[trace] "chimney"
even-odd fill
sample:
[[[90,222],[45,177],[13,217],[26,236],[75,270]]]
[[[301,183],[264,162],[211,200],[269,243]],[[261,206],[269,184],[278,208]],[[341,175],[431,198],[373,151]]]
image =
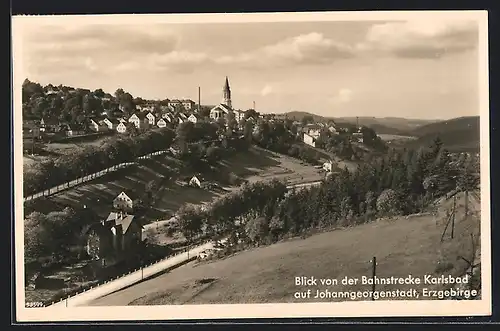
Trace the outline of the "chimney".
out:
[[[198,112],[202,111],[201,110],[201,88],[199,85],[198,90]]]
[[[255,106],[255,101],[253,101],[253,107],[254,111],[256,111]]]

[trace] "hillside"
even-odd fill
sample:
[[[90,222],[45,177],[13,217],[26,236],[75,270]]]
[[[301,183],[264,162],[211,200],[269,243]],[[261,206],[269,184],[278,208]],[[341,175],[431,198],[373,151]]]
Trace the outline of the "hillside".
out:
[[[308,290],[306,286],[295,286],[293,277],[300,276],[335,279],[339,280],[338,286],[317,285],[309,287],[314,294],[318,290],[370,290],[372,286],[359,284],[350,287],[341,285],[340,280],[346,276],[359,278],[372,275],[370,259],[377,257],[377,277],[406,277],[410,274],[416,277],[422,277],[426,274],[462,275],[467,265],[456,256],[471,256],[471,235],[478,236],[479,210],[475,209],[471,217],[463,219],[464,196],[460,195],[457,203],[459,207],[455,229],[455,237],[452,241],[448,234],[442,244],[440,240],[445,225],[445,210],[452,205],[451,199],[441,204],[437,218],[427,215],[407,219],[403,217],[391,220],[382,220],[358,226],[315,235],[303,240],[297,238],[268,246],[251,249],[220,260],[206,263],[191,263],[170,272],[98,299],[90,305],[95,306],[150,305],[177,304],[216,304],[339,301],[343,299],[294,299],[294,292]],[[421,291],[423,285],[377,285],[377,290],[415,289]],[[426,285],[432,289],[443,289],[432,285]],[[418,299],[431,300],[421,294]],[[474,208],[479,207],[478,201],[473,201]]]
[[[408,142],[407,147],[415,147],[426,146],[432,143],[434,139],[439,136],[443,143],[443,146],[452,152],[474,152],[479,150],[480,142],[480,127],[479,116],[473,116],[469,117],[462,117],[430,124],[418,128],[410,132],[411,135],[418,137],[418,139]]]

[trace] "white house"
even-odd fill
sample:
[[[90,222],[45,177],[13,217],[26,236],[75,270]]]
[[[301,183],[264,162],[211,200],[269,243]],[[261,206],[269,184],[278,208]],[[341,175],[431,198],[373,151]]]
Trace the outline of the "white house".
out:
[[[134,206],[134,202],[132,198],[124,192],[121,192],[113,201],[113,208],[118,209],[125,210],[129,210],[133,209]]]
[[[126,124],[125,126],[124,122],[120,122],[120,123],[116,125],[116,131],[119,133],[125,133],[127,129]]]
[[[162,119],[163,119],[169,122],[172,122],[173,118],[173,116],[167,113],[163,113],[165,114],[162,114]]]
[[[135,114],[133,114],[128,120],[128,122],[132,123],[138,128],[140,128],[141,122],[140,118]]]
[[[188,117],[188,121],[189,121],[195,124],[200,120],[199,116],[195,115],[196,114],[192,114]]]
[[[196,175],[192,177],[189,182],[189,186],[191,186],[201,188],[202,184],[202,179],[197,177]]]
[[[234,110],[234,112],[235,118],[238,123],[242,121],[245,117],[246,113],[245,111],[238,110]]]
[[[182,100],[182,104],[184,108],[185,109],[189,111],[193,109],[194,109],[195,103],[194,101],[187,99],[186,100]]]
[[[180,114],[179,112],[179,117],[183,119],[184,121],[188,119],[188,116],[185,114],[181,112]]]
[[[185,121],[180,117],[178,119],[178,123],[181,124]]]
[[[316,139],[308,134],[306,133],[303,134],[303,139],[304,143],[305,143],[313,147],[315,147]]]
[[[104,124],[107,125],[108,129],[111,130],[114,128],[113,122],[109,119],[108,118],[104,118],[103,121]]]
[[[104,125],[95,121],[94,119],[90,119],[90,121],[89,126],[91,130],[97,132],[105,131],[109,128],[108,127]]]
[[[360,132],[356,132],[352,134],[354,140],[358,142],[359,143],[363,143],[363,134]]]
[[[159,128],[165,128],[166,126],[166,121],[162,118],[158,120],[156,124]]]
[[[182,105],[182,102],[180,100],[174,99],[175,100],[171,100],[168,102],[168,106],[169,108],[174,110],[181,105]]]
[[[229,107],[223,104],[219,104],[210,110],[210,118],[214,120],[218,120],[220,118],[224,118],[226,114],[228,114],[231,110]]]
[[[155,125],[156,118],[155,117],[151,112],[148,112],[145,117],[149,121],[149,125]]]
[[[339,133],[335,127],[333,126],[331,126],[327,129],[333,134],[338,135]]]
[[[331,161],[328,161],[324,163],[323,164],[323,169],[327,172],[331,172],[333,167],[333,161],[329,160]]]

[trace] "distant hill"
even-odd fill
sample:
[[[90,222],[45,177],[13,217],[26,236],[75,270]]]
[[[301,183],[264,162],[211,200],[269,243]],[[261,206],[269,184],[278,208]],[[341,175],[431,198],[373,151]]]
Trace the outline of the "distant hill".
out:
[[[347,123],[356,124],[357,122],[361,125],[369,127],[373,129],[378,133],[385,134],[404,135],[408,135],[408,131],[411,131],[421,126],[440,121],[438,120],[411,119],[392,117],[358,117],[360,118],[352,117],[326,117],[306,112],[298,111],[293,111],[291,112],[285,113],[289,118],[300,121],[306,116],[313,116],[314,121],[323,122],[333,119],[335,121],[339,123]]]
[[[442,141],[444,147],[453,152],[473,152],[479,150],[480,142],[480,125],[479,116],[471,116],[469,117],[462,117],[425,125],[417,128],[410,132],[411,135],[418,137],[416,140],[408,142],[406,146],[411,147],[429,146],[435,138],[439,136]]]
[[[293,120],[301,121],[304,117],[308,116],[312,116],[314,121],[317,122],[325,122],[329,120],[331,120],[331,118],[327,118],[322,116],[306,112],[298,111],[292,111],[284,114],[282,115],[286,115],[289,118]]]
[[[342,117],[340,118],[335,118],[335,120],[353,123],[359,122],[359,125],[367,126],[373,129],[378,133],[384,134],[388,134],[407,135],[407,131],[411,131],[420,126],[425,125],[439,121],[437,120],[409,119],[404,118],[390,117]]]

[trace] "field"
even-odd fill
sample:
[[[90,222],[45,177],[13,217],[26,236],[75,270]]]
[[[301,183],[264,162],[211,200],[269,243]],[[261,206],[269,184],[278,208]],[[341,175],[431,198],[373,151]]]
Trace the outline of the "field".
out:
[[[224,187],[218,190],[211,190],[189,187],[177,178],[165,181],[159,191],[155,193],[156,201],[150,211],[145,215],[146,223],[159,219],[168,219],[184,204],[201,204],[209,202],[227,192],[232,187],[221,181],[230,173],[247,179],[252,182],[259,180],[269,180],[273,178],[283,179],[288,178],[291,183],[321,180],[321,174],[314,167],[302,164],[297,160],[288,157],[276,155],[267,151],[252,148],[247,152],[239,153],[221,162],[214,180],[220,179],[219,183]],[[84,205],[91,208],[102,217],[107,217],[111,209],[113,199],[122,191],[139,196],[144,192],[146,184],[150,181],[164,177],[169,177],[175,169],[180,171],[180,176],[192,176],[193,172],[188,169],[179,161],[169,156],[162,155],[149,160],[143,160],[138,165],[119,170],[84,184],[56,194],[47,199],[35,201],[26,209],[25,213],[35,210],[46,213],[55,210],[59,210],[66,206],[82,207]]]
[[[83,140],[79,141],[56,142],[52,143],[43,144],[42,150],[38,154],[40,155],[23,155],[23,166],[26,167],[32,166],[32,165],[62,154],[75,153],[77,150],[82,149],[88,146],[98,146],[105,140],[109,138],[109,136],[99,136],[95,137],[89,137]]]
[[[459,276],[464,274],[467,265],[459,256],[470,259],[472,253],[471,232],[479,239],[479,214],[478,209],[468,218],[464,218],[464,198],[462,194],[457,201],[457,209],[454,240],[450,238],[449,229],[444,241],[440,241],[445,225],[444,220],[445,210],[451,208],[451,199],[440,204],[437,216],[427,215],[378,221],[371,223],[314,235],[306,239],[292,239],[269,246],[251,249],[217,261],[198,263],[193,262],[155,278],[95,300],[91,306],[112,305],[116,306],[125,305],[263,303],[325,301],[320,299],[294,299],[295,291],[306,291],[307,287],[295,286],[294,279],[298,276],[313,276],[317,278],[341,279],[346,276],[353,278],[370,277],[372,270],[371,258],[375,256],[377,260],[377,277],[406,277],[410,275],[423,278],[425,274]],[[371,285],[344,286],[340,284],[332,287],[318,285],[309,287],[313,293],[328,288],[332,291],[371,290]],[[423,285],[377,285],[377,290],[395,290],[422,289]],[[444,285],[425,285],[431,289],[442,289]],[[471,208],[480,208],[476,200]],[[420,295],[419,299],[431,300],[431,298]],[[329,301],[338,301],[346,299],[327,299]]]

